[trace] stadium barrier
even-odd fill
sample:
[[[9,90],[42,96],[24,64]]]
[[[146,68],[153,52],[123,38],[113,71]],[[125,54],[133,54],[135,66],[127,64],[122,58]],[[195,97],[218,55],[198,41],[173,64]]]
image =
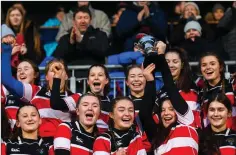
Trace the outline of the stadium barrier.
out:
[[[86,77],[82,78],[76,78],[75,75],[75,71],[80,70],[88,70],[90,66],[91,65],[81,65],[79,66],[68,66],[68,68],[71,72],[71,76],[69,80],[70,80],[70,89],[72,92],[76,92],[76,81],[84,83],[83,84],[83,91],[81,92],[85,93],[87,90],[86,91],[87,85],[87,79]],[[123,86],[123,95],[126,96],[126,88],[125,77],[123,76],[119,77],[112,77],[111,79],[113,91],[112,89],[111,92],[113,96],[113,98],[115,98],[117,94],[116,85],[117,87],[117,81],[121,82]],[[228,78],[230,77],[229,66],[231,66],[236,65],[236,61],[225,61],[226,68],[225,73],[225,77]],[[124,69],[122,65],[104,65],[109,69]],[[198,66],[198,62],[191,62],[189,63],[191,67],[195,67]],[[44,71],[45,69],[45,67],[39,67],[40,71]],[[157,76],[154,78],[162,78],[161,76]],[[41,79],[41,82],[44,82],[45,79]]]

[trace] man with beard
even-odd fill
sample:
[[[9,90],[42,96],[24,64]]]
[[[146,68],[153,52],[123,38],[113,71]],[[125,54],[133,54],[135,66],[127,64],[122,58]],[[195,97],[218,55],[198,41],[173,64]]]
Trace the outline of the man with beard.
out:
[[[91,24],[94,28],[98,28],[102,31],[106,33],[109,38],[111,32],[110,21],[108,17],[103,11],[92,8],[92,7],[89,1],[78,1],[77,4],[76,8],[71,9],[65,16],[63,19],[61,24],[59,28],[59,31],[56,37],[56,41],[58,41],[59,43],[60,38],[65,35],[68,34],[68,30],[69,30],[73,27],[72,23],[73,19],[73,15],[75,11],[78,7],[84,6],[88,8],[90,10],[92,19],[91,20]]]
[[[88,8],[84,6],[82,6],[75,11],[73,17],[73,27],[68,31],[69,33],[65,35],[61,38],[57,47],[54,53],[55,58],[56,57],[62,58],[70,65],[83,65],[100,64],[104,64],[105,62],[105,58],[107,50],[109,46],[108,42],[108,38],[105,32],[103,32],[98,29],[92,28],[94,27],[90,25],[91,23],[92,17],[90,12]],[[86,72],[82,72],[80,73],[76,73],[76,77],[84,77],[86,76]]]

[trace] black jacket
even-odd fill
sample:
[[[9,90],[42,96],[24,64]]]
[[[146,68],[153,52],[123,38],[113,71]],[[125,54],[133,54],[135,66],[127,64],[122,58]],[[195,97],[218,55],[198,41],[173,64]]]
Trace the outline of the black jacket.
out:
[[[108,39],[106,33],[103,32],[98,29],[94,29],[91,25],[85,33],[81,42],[80,43],[70,44],[70,36],[72,29],[71,29],[69,34],[65,35],[60,39],[57,47],[53,55],[54,57],[63,58],[68,64],[73,65],[91,65],[97,63],[105,64],[105,57],[109,46]]]
[[[171,45],[174,46],[178,46],[181,42],[185,40],[184,35],[185,37],[184,28],[185,26],[188,21],[191,21],[191,19],[182,19],[184,18],[180,19],[178,25],[177,24],[171,33],[170,40],[169,40]],[[214,40],[215,38],[215,37],[214,33],[210,27],[203,19],[198,19],[200,20],[197,20],[201,26],[202,28],[202,38],[204,38],[210,41]]]

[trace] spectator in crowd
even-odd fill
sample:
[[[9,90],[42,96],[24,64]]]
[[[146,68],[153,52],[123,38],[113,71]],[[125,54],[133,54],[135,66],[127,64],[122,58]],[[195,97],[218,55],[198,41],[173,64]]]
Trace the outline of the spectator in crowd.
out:
[[[21,55],[19,55],[19,59],[21,60],[26,58],[31,60],[37,64],[40,64],[44,57],[44,53],[41,48],[40,38],[39,33],[35,25],[32,21],[25,19],[25,10],[22,9],[22,7],[14,6],[9,8],[7,14],[6,18],[6,22],[7,26],[11,28],[15,34],[16,35],[20,34],[23,35],[23,40],[25,44],[25,46],[27,50],[28,51]]]
[[[204,129],[200,135],[199,153],[202,155],[216,154],[225,155],[235,155],[236,153],[235,147],[236,145],[236,131],[231,129],[227,127],[227,120],[232,114],[232,106],[229,100],[225,94],[220,93],[207,104],[207,118],[209,119],[210,123],[208,127]]]
[[[155,91],[155,86],[148,89],[147,85],[145,88],[143,104],[139,113],[141,122],[142,122],[144,130],[145,130],[148,136],[149,141],[151,141],[153,145],[152,146],[155,155],[162,154],[184,154],[193,155],[198,153],[198,134],[194,128],[190,125],[194,122],[194,116],[189,106],[186,102],[181,96],[178,89],[175,84],[166,60],[164,54],[166,46],[163,42],[159,42],[156,46],[158,50],[158,57],[156,57],[156,65],[160,65],[160,68],[163,78],[165,89],[167,93],[161,94],[161,101],[159,100],[160,113],[159,114],[160,122],[157,126],[152,118],[152,110],[155,103],[156,96]],[[143,70],[143,73],[148,83],[154,82],[154,77],[152,73],[155,69],[155,65],[153,63]]]
[[[178,3],[177,1],[174,7],[174,16],[173,21],[176,22],[177,22],[181,19],[183,14],[184,8],[186,2],[184,1],[179,1]]]
[[[106,34],[98,29],[95,29],[90,25],[92,16],[88,8],[84,6],[82,6],[75,11],[74,14],[72,24],[73,22],[73,28],[71,29],[70,30],[69,34],[64,35],[60,40],[56,49],[53,55],[60,58],[64,58],[65,61],[71,65],[89,65],[97,63],[102,64],[106,63],[105,62],[105,58],[108,48],[109,44],[108,43],[108,39]],[[75,76],[81,77],[85,77],[85,72],[82,73]]]
[[[17,70],[16,79],[21,82],[31,84],[38,85],[39,83],[39,69],[37,65],[31,61],[29,60],[22,60],[17,67]],[[2,89],[4,90],[2,93],[2,97],[3,95],[6,99],[6,101],[1,103],[4,104],[5,109],[8,116],[11,127],[13,129],[15,125],[16,121],[16,113],[18,108],[19,110],[19,107],[27,103],[25,102],[24,102],[14,95],[10,93],[9,92],[2,84]]]
[[[202,107],[203,117],[203,122],[205,127],[209,124],[209,120],[207,120],[207,106],[209,103],[209,101],[211,101],[215,99],[219,93],[225,94],[227,96],[231,103],[233,111],[235,111],[235,97],[236,95],[234,90],[233,89],[232,79],[225,79],[224,72],[225,74],[225,66],[224,62],[221,57],[216,54],[217,53],[207,52],[200,59],[199,66],[204,79],[205,79],[205,84],[201,91],[200,92],[200,102]],[[231,117],[227,120],[227,127],[232,129],[236,129],[236,114],[233,112]]]
[[[190,61],[198,61],[201,55],[210,50],[218,51],[219,54],[225,59],[227,59],[227,56],[222,54],[224,51],[222,46],[220,45],[222,44],[216,44],[216,41],[211,41],[211,42],[207,40],[202,37],[202,28],[198,21],[191,21],[185,24],[184,30],[185,36],[184,34],[185,40],[182,41],[179,46],[184,49],[187,53]]]
[[[39,127],[42,122],[38,109],[33,105],[32,104],[28,104],[23,106],[18,109],[16,114],[17,122],[16,121],[17,130],[10,139],[6,140],[4,144],[1,149],[2,149],[2,155],[15,154],[15,153],[20,154],[50,155],[54,154],[53,153],[52,146],[53,142],[47,139],[41,138],[38,134]]]
[[[112,16],[111,23],[111,33],[112,31],[110,38],[110,47],[108,51],[108,55],[118,54],[122,52],[124,52],[124,44],[125,40],[124,37],[122,37],[118,36],[116,29],[117,23],[119,22],[120,18],[121,14],[122,16],[123,11],[125,11],[127,6],[128,6],[128,4],[124,2],[120,2],[117,6],[116,9],[116,13]]]
[[[145,33],[151,35],[160,40],[161,40],[165,41],[166,37],[167,29],[167,23],[166,18],[164,13],[161,9],[156,2],[142,1],[138,1],[126,7],[126,10],[123,11],[116,26],[116,32],[118,36],[125,39],[124,50],[124,51],[128,51],[133,50],[134,41],[137,34],[140,33]]]
[[[94,94],[98,96],[100,96],[99,97],[101,101],[101,113],[97,122],[97,125],[99,133],[101,133],[107,131],[108,129],[109,112],[111,112],[111,106],[109,97],[107,96],[109,92],[110,84],[110,79],[109,74],[107,69],[104,65],[100,64],[93,64],[95,65],[91,65],[88,71],[87,79],[88,89],[88,93]]]
[[[228,8],[225,13],[225,14],[221,20],[219,22],[217,26],[218,30],[218,36],[221,38],[223,46],[225,51],[229,56],[230,60],[236,60],[236,19],[236,2],[233,2],[232,7]],[[232,72],[236,72],[236,67],[234,67],[233,69],[232,67]]]
[[[135,115],[134,104],[132,100],[127,97],[117,97],[119,98],[115,98],[112,102],[112,111],[110,114],[109,131],[106,132],[102,134],[95,140],[93,148],[93,153],[94,155],[103,154],[111,154],[111,152],[115,152],[118,155],[118,154],[123,155],[127,154],[132,155],[139,154],[146,155],[146,152],[142,143],[142,140],[139,134],[135,131],[135,127],[133,124]]]
[[[217,3],[213,6],[212,11],[212,12],[207,13],[205,17],[205,21],[208,23],[218,23],[220,20],[224,15],[225,8],[219,3]]]
[[[209,25],[201,18],[200,14],[200,10],[198,6],[195,2],[189,2],[185,3],[184,11],[182,17],[178,22],[178,23],[173,30],[173,32],[171,32],[170,40],[169,40],[171,45],[174,46],[178,46],[183,40],[184,42],[184,28],[187,22],[191,21],[192,20],[197,20],[201,26],[202,28],[202,38],[204,38],[210,41],[213,40],[214,40],[214,33],[211,29]]]
[[[63,6],[58,6],[56,9],[55,17],[51,18],[50,18],[46,21],[45,22],[42,26],[49,27],[55,27],[60,26],[63,19],[65,15],[65,11]]]
[[[93,144],[98,134],[96,123],[100,114],[101,108],[101,103],[100,98],[93,94],[85,94],[80,97],[80,98],[76,106],[76,114],[77,116],[75,121],[70,122],[66,122],[59,125],[54,139],[54,145],[55,155],[70,155],[83,154],[92,155],[93,148]]]
[[[50,61],[47,65],[45,70],[46,80],[47,85],[41,87],[37,85],[30,84],[22,82],[17,80],[12,77],[10,64],[11,50],[12,52],[11,46],[2,44],[2,58],[1,65],[4,66],[2,69],[3,74],[1,79],[3,84],[9,92],[25,102],[29,102],[34,105],[40,109],[40,114],[42,118],[42,123],[39,129],[39,135],[42,137],[49,137],[50,140],[55,134],[58,125],[62,122],[71,122],[71,112],[75,112],[75,104],[80,96],[80,94],[75,94],[70,91],[67,86],[67,82],[69,77],[68,69],[63,60],[54,59]]]
[[[77,7],[74,8],[69,11],[70,12],[66,14],[62,22],[62,23],[59,28],[59,31],[57,35],[56,40],[59,41],[61,37],[69,33],[68,31],[73,27],[74,14],[78,7],[84,6],[88,8],[90,10],[91,14],[91,22],[90,24],[95,28],[99,28],[99,29],[107,34],[107,37],[109,37],[111,32],[110,22],[108,17],[103,11],[92,8],[91,3],[92,2],[86,1],[78,1],[77,3]]]

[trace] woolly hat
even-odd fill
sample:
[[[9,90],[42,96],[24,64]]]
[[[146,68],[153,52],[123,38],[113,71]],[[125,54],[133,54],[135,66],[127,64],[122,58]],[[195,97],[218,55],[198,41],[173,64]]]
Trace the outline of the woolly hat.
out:
[[[196,29],[201,35],[202,31],[201,33],[202,28],[200,24],[196,21],[191,21],[189,22],[185,25],[184,30],[185,34],[189,29]]]
[[[225,9],[220,3],[216,3],[213,7],[212,12],[214,12],[218,9],[220,9],[224,11]]]
[[[11,35],[15,37],[15,35],[13,31],[12,32],[12,28],[11,30],[6,24],[2,24],[4,25],[1,25],[1,38],[2,38],[8,35]]]
[[[195,2],[189,2],[185,3],[185,4],[184,8],[189,5],[193,5],[196,9],[198,13],[199,16],[200,14],[200,10],[198,6]]]

